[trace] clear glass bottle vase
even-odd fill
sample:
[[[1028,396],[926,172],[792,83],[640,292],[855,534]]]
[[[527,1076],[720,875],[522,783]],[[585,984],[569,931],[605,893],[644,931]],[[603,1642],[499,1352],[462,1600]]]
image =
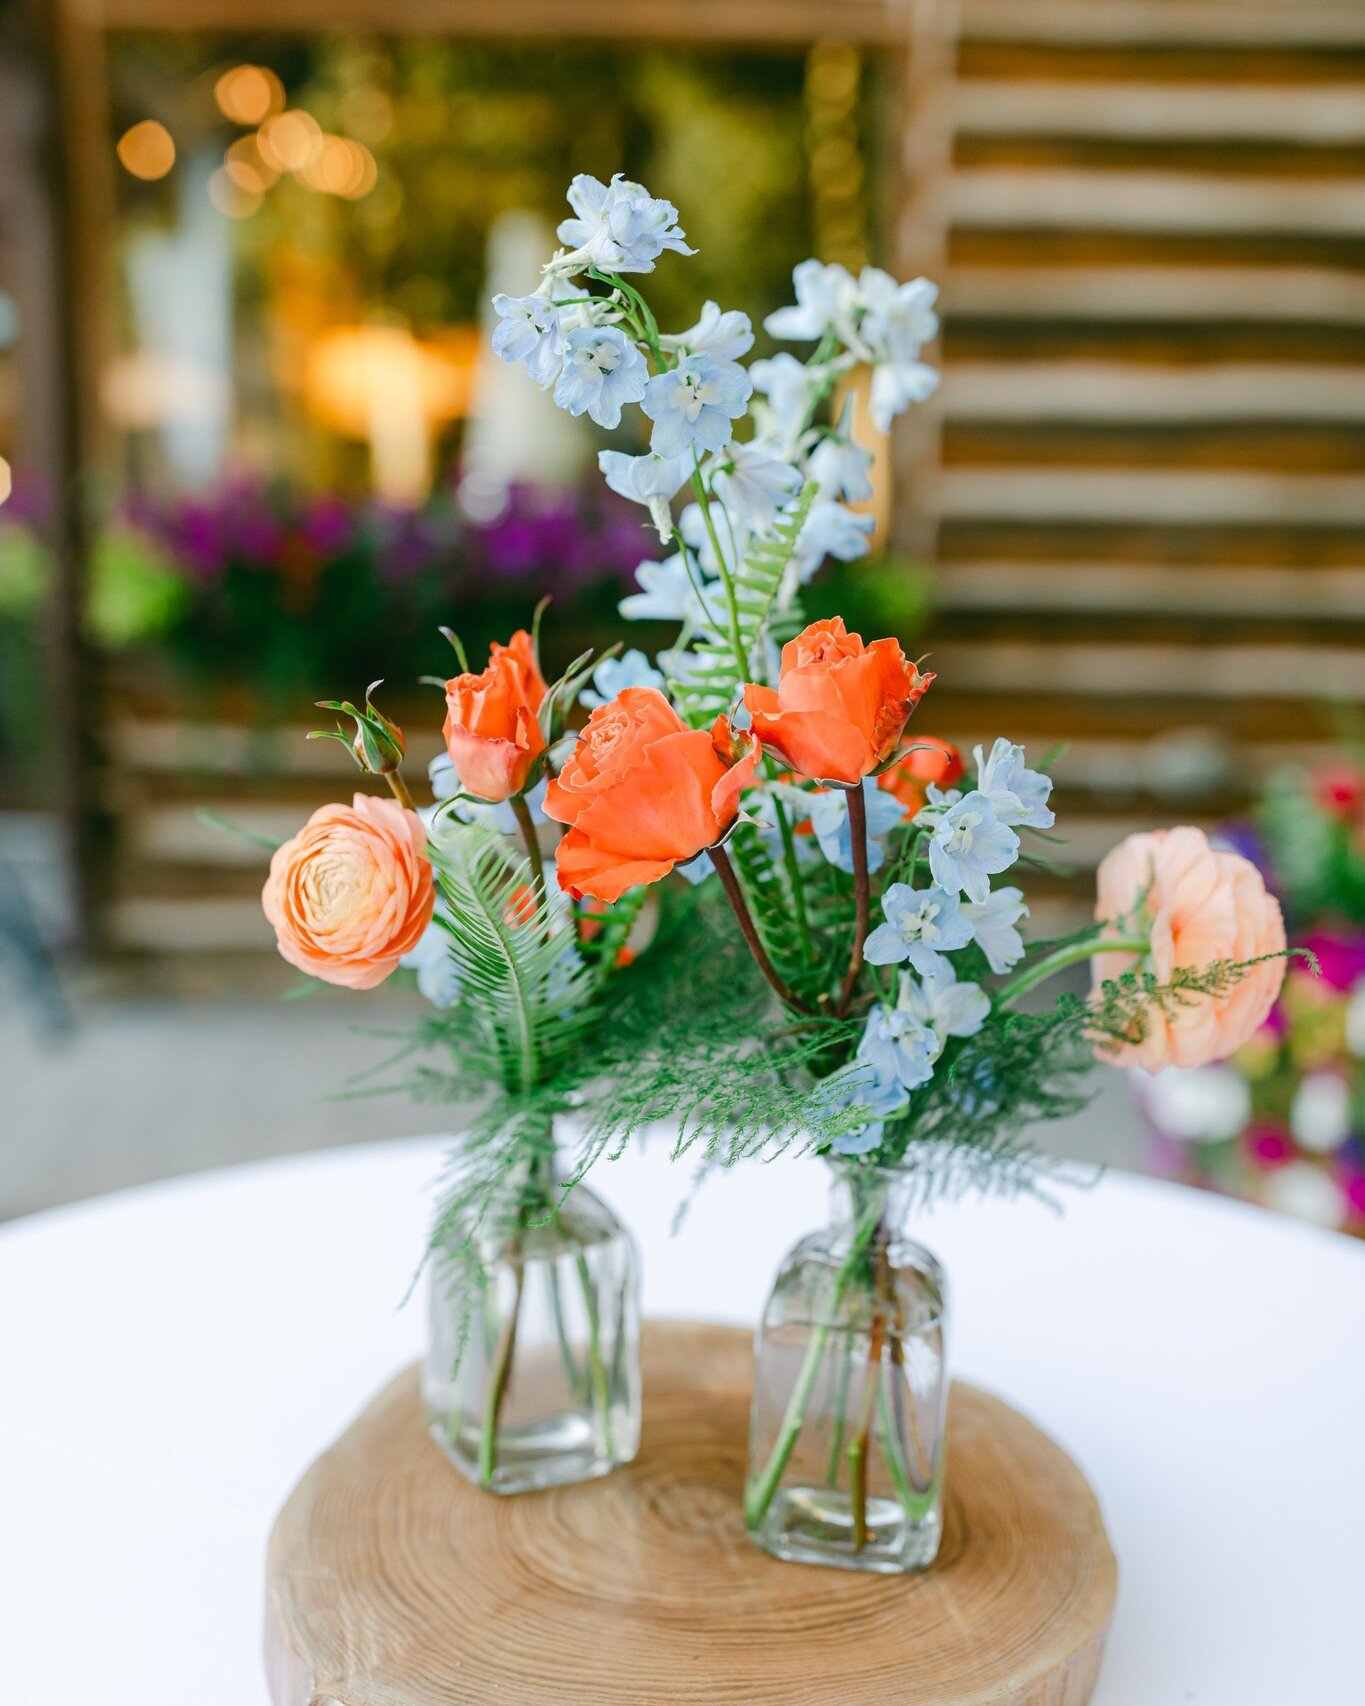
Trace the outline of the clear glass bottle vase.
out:
[[[564,1175],[548,1160],[510,1182],[499,1210],[488,1215],[461,1256],[433,1255],[429,1283],[429,1346],[423,1370],[423,1395],[431,1436],[449,1460],[473,1483],[496,1494],[511,1494],[598,1477],[635,1458],[640,1433],[639,1260],[632,1236],[600,1198],[581,1183],[567,1189]]]
[[[746,1524],[757,1544],[781,1559],[885,1573],[913,1572],[931,1565],[940,1544],[944,1432],[948,1383],[946,1352],[947,1303],[944,1273],[935,1257],[903,1234],[912,1188],[904,1174],[849,1162],[836,1163],[832,1222],[791,1249],[779,1271],[758,1332],[745,1503]]]

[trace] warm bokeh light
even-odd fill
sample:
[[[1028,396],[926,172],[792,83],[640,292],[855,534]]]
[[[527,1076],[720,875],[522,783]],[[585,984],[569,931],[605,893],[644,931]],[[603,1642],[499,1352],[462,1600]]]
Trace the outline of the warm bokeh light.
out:
[[[405,328],[389,325],[369,325],[335,330],[316,341],[308,355],[305,388],[309,408],[316,418],[334,430],[369,442],[374,489],[388,502],[402,506],[416,505],[429,494],[432,474],[432,438],[437,428],[468,413],[479,337],[476,328],[459,328],[440,344],[418,341]]]
[[[257,140],[263,160],[280,172],[302,173],[317,159],[323,148],[323,137],[320,125],[310,114],[300,109],[289,109],[267,120],[260,129]]]
[[[0,504],[6,503],[12,492],[12,472],[9,464],[4,458],[0,456]]]
[[[215,98],[223,116],[240,125],[258,125],[284,107],[284,89],[277,75],[268,68],[252,64],[243,64],[223,73],[215,84]]]
[[[154,181],[165,177],[175,164],[176,152],[174,141],[165,127],[156,120],[144,120],[129,128],[117,142],[117,154],[121,163],[130,174],[144,181]]]
[[[208,184],[208,195],[214,207],[225,216],[233,218],[245,218],[255,213],[263,202],[262,190],[245,186],[237,181],[225,165],[217,169],[212,175]]]
[[[223,169],[228,177],[238,189],[249,194],[259,194],[270,188],[278,179],[278,169],[265,162],[254,135],[241,138],[232,144],[226,152]]]
[[[350,199],[358,199],[369,193],[377,181],[377,168],[373,156],[363,144],[340,136],[326,135],[317,155],[299,174],[303,182],[313,189]]]

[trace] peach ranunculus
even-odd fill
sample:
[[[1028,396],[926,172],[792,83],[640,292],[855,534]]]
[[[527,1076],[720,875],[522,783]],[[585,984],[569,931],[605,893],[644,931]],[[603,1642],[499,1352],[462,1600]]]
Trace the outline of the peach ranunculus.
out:
[[[931,784],[947,791],[965,776],[966,767],[958,749],[950,743],[931,736],[919,736],[911,748],[893,762],[878,778],[878,787],[894,796],[904,808],[907,817],[912,817],[927,803],[926,787]]]
[[[849,787],[878,768],[897,746],[911,711],[934,678],[908,661],[895,639],[881,639],[865,647],[859,635],[847,633],[841,617],[813,623],[782,649],[778,688],[749,684],[743,694],[758,739],[805,777]]]
[[[1286,936],[1280,907],[1249,860],[1233,852],[1214,850],[1201,830],[1185,827],[1131,835],[1106,855],[1098,870],[1096,918],[1126,930],[1130,922],[1150,940],[1150,970],[1164,984],[1178,968],[1201,968],[1217,961],[1243,962],[1286,951]],[[1264,1022],[1279,992],[1288,962],[1276,957],[1245,972],[1224,996],[1193,996],[1186,1005],[1149,1009],[1146,1036],[1102,1057],[1113,1064],[1157,1071],[1168,1065],[1194,1067],[1225,1058],[1247,1041]],[[1094,958],[1094,987],[1142,963],[1130,954],[1107,954]]]
[[[530,634],[519,629],[506,646],[492,644],[488,667],[481,673],[464,673],[446,682],[447,715],[443,729],[448,752],[462,787],[469,793],[487,801],[502,801],[523,791],[546,744],[537,716],[547,691]]]
[[[592,712],[576,747],[546,791],[545,814],[569,827],[555,852],[560,886],[578,898],[588,896],[610,904],[631,887],[652,883],[721,840],[737,818],[741,790],[751,782],[761,754],[755,738],[734,735],[724,717],[708,732],[687,727],[661,692],[653,688],[628,688]],[[737,741],[744,749],[737,761],[734,755]]]
[[[293,965],[317,979],[354,989],[371,989],[392,974],[402,956],[416,946],[431,919],[434,902],[433,871],[425,854],[426,832],[419,816],[391,801],[357,793],[352,806],[331,803],[315,811],[301,831],[275,851],[262,897],[263,910],[275,930],[280,954]]]

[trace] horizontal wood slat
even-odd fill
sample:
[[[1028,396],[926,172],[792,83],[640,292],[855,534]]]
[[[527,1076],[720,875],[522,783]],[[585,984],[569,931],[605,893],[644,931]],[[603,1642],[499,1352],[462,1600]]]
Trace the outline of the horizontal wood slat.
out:
[[[944,286],[944,302],[956,322],[969,317],[1143,322],[1214,321],[1322,322],[1354,326],[1365,323],[1365,275],[1312,268],[1164,266],[1116,266],[953,266]]]
[[[1359,84],[1314,84],[1297,87],[1216,83],[1127,83],[980,78],[962,81],[953,99],[953,117],[959,135],[1121,138],[1131,141],[1178,140],[1262,140],[1323,145],[1365,141],[1365,103]]]
[[[1030,229],[1034,227],[1172,233],[1187,232],[1361,235],[1365,180],[1329,181],[1278,178],[1250,181],[1211,175],[1125,171],[1068,171],[981,168],[955,171],[947,188],[952,223],[962,227]]]
[[[1365,527],[1365,476],[1297,475],[1139,470],[948,468],[939,475],[932,497],[940,517],[1121,523],[1288,525],[1308,529],[1326,527]]]
[[[1129,45],[1149,43],[1181,45],[1226,44],[1260,44],[1314,46],[1365,46],[1365,10],[1357,4],[1325,4],[1318,0],[1152,0],[961,0],[961,28],[964,39]]]
[[[1101,563],[959,563],[940,564],[935,577],[935,603],[942,612],[1103,613],[1118,615],[1165,614],[1175,617],[1253,617],[1273,621],[1288,618],[1365,620],[1365,569],[1317,570],[1245,567],[1211,568],[1182,564]]]
[[[1296,366],[1291,364],[1240,365],[1218,364],[1162,370],[1135,364],[1035,363],[1020,361],[996,365],[959,363],[946,371],[942,387],[942,407],[948,416],[985,420],[1042,420],[1170,422],[1240,420],[1365,422],[1365,368]]]

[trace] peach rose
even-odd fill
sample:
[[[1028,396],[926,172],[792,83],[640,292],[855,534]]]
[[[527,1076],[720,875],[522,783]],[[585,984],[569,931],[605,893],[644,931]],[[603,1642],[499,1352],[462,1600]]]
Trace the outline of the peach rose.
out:
[[[481,674],[465,673],[446,682],[447,717],[443,728],[447,749],[462,787],[469,793],[488,801],[502,801],[524,790],[533,766],[547,745],[536,717],[547,692],[529,633],[519,629],[507,646],[492,644],[489,665]]]
[[[1150,938],[1150,970],[1164,984],[1179,967],[1201,968],[1217,960],[1243,961],[1285,952],[1286,938],[1280,907],[1253,864],[1235,852],[1214,850],[1201,830],[1183,827],[1131,835],[1105,856],[1098,870],[1096,918],[1118,926],[1135,911],[1138,926]],[[1284,982],[1286,960],[1270,960],[1243,974],[1224,997],[1193,997],[1187,1005],[1149,1011],[1146,1037],[1102,1058],[1121,1066],[1139,1065],[1152,1072],[1169,1065],[1194,1067],[1227,1057],[1248,1040],[1264,1022]],[[1140,965],[1137,957],[1108,953],[1094,958],[1094,987]]]
[[[262,897],[263,910],[275,931],[281,956],[299,969],[323,981],[354,989],[374,988],[393,972],[401,956],[415,947],[431,919],[434,902],[433,871],[425,855],[426,831],[416,814],[382,798],[357,793],[352,806],[329,804],[316,811],[298,834],[275,851]]]
[[[609,703],[594,710],[559,776],[549,783],[544,808],[548,816],[570,827],[555,852],[560,886],[574,895],[612,903],[633,886],[652,883],[722,839],[737,816],[741,790],[751,782],[761,754],[756,739],[739,737],[746,749],[736,762],[733,756],[735,738],[725,718],[719,718],[710,733],[686,727],[661,692],[652,688],[626,688]]]
[[[840,617],[813,623],[782,649],[778,689],[751,684],[744,689],[744,702],[759,740],[805,777],[851,787],[877,768],[897,746],[909,715],[934,678],[909,663],[895,639],[881,639],[866,647],[859,636],[848,634]]]
[[[947,791],[965,776],[966,767],[958,749],[950,743],[931,736],[919,736],[912,747],[878,777],[878,788],[891,794],[903,805],[907,816],[913,816],[927,803],[926,787],[931,784]]]

